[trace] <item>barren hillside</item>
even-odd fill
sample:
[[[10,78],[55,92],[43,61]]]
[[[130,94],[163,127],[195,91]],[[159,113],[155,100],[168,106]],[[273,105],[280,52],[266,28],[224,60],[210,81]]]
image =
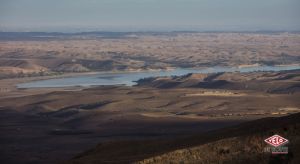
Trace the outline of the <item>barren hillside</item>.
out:
[[[125,33],[117,34],[107,34],[99,36],[95,34],[82,34],[56,35],[50,38],[35,36],[27,37],[18,39],[17,34],[12,34],[17,38],[5,37],[0,41],[0,72],[10,71],[9,77],[36,76],[54,74],[58,72],[76,72],[99,71],[114,71],[119,70],[123,71],[161,69],[167,69],[171,67],[196,67],[227,66],[275,65],[299,64],[300,58],[300,35],[296,33],[195,33],[163,33],[159,34],[145,33],[129,34]],[[9,74],[5,73],[1,73],[0,77],[4,78]],[[24,69],[24,64],[16,64],[25,62],[27,66]]]

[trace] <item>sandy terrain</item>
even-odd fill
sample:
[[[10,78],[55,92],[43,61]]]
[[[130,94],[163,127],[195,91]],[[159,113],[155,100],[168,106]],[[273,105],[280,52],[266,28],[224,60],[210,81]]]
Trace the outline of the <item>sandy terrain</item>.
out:
[[[218,96],[229,97],[236,96],[238,97],[247,95],[244,93],[239,93],[235,92],[223,91],[222,92],[218,91],[203,91],[205,92],[198,93],[188,94],[184,95],[184,97],[188,97],[201,96]]]
[[[299,85],[300,75],[299,77],[300,70],[295,70],[291,71],[271,72],[260,72],[238,73],[239,72],[232,73],[222,73],[200,74],[188,74],[183,76],[163,77],[153,77],[141,79],[137,81],[138,86],[144,86],[167,89],[176,88],[195,88],[218,89],[223,89],[220,91],[210,91],[199,93],[193,96],[199,95],[230,96],[243,96],[243,93],[233,92],[236,90],[253,90],[271,93],[287,93],[291,94],[299,91]]]
[[[4,156],[0,159],[14,163],[18,163],[20,159],[32,162],[52,163],[69,159],[80,153],[93,147],[98,143],[106,143],[110,141],[128,140],[132,141],[150,139],[156,140],[188,136],[222,128],[265,117],[279,117],[299,112],[300,106],[298,89],[288,94],[284,92],[278,93],[267,92],[259,89],[248,90],[238,89],[233,90],[229,89],[199,88],[195,87],[161,89],[153,87],[143,87],[107,86],[105,87],[92,87],[87,89],[77,88],[54,88],[50,90],[43,90],[25,89],[17,91],[20,96],[0,98],[1,125],[0,129],[1,135],[1,151]],[[283,78],[282,82],[289,86],[289,81],[297,79],[295,71],[277,73],[275,77],[273,73],[264,73],[266,78],[271,76],[275,79],[288,76],[293,78]],[[248,73],[244,74],[236,73],[237,79],[249,79]],[[190,77],[202,79],[211,75],[194,75]],[[282,83],[274,83],[271,87],[278,88]],[[258,73],[254,73],[250,75],[260,77]]]
[[[190,74],[182,76],[149,78],[138,81],[138,85],[133,87],[119,86],[102,86],[85,88],[79,87],[58,88],[18,89],[15,85],[19,83],[44,79],[65,77],[104,71],[133,71],[167,69],[179,67],[194,67],[225,66],[251,67],[259,65],[282,65],[299,64],[300,58],[300,34],[294,33],[171,33],[158,34],[140,33],[114,37],[102,37],[91,35],[62,36],[51,38],[28,38],[0,39],[0,161],[7,163],[56,163],[64,161],[68,163],[84,163],[88,161],[92,163],[126,163],[142,161],[147,158],[151,164],[152,157],[164,159],[173,158],[177,152],[160,157],[164,153],[181,149],[184,155],[186,147],[218,140],[225,136],[233,137],[253,132],[270,124],[267,117],[281,117],[298,113],[300,109],[300,74],[299,70],[275,72],[226,73],[206,74]],[[256,123],[247,123],[262,118],[266,118],[266,124]],[[196,156],[201,156],[198,148],[193,149]],[[181,138],[195,136],[186,142]],[[210,143],[213,147],[223,142]],[[232,144],[240,140],[230,139]],[[241,126],[247,129],[240,133]]]
[[[296,164],[300,162],[299,149],[300,142],[299,133],[299,122],[300,114],[298,113],[287,116],[272,118],[265,118],[244,123],[237,125],[203,133],[194,134],[190,136],[175,138],[144,140],[124,140],[112,142],[103,142],[88,151],[80,154],[65,163],[75,164],[82,163],[94,164],[99,163],[118,163],[161,164],[171,163],[175,164],[188,163],[232,163],[236,164],[243,163],[249,164],[256,163],[261,163],[265,164],[270,163],[289,163]],[[273,155],[269,152],[264,152],[264,149],[270,146],[263,140],[275,134],[278,134],[286,138],[291,142],[284,146],[288,146],[288,155]]]
[[[54,75],[63,72],[112,71],[117,70],[129,71],[138,70],[166,69],[176,67],[195,67],[224,66],[231,66],[250,67],[260,65],[280,65],[299,64],[300,58],[300,35],[297,33],[276,33],[272,34],[252,33],[174,33],[168,33],[157,34],[147,33],[139,33],[133,36],[124,34],[119,37],[101,37],[90,35],[70,38],[64,35],[50,39],[45,39],[33,40],[29,38],[17,40],[1,40],[0,45],[0,78],[14,77]]]
[[[171,163],[178,164],[183,162],[186,163],[221,163],[225,162],[234,163],[241,163],[249,164],[258,162],[263,164],[272,163],[291,163],[295,164],[300,162],[299,154],[300,152],[299,146],[300,142],[299,137],[299,121],[296,120],[299,119],[300,115],[296,114],[288,117],[276,118],[249,122],[247,127],[249,131],[254,128],[254,132],[249,132],[243,135],[236,134],[231,136],[221,135],[223,138],[215,141],[206,143],[204,142],[173,151],[154,157],[137,162],[135,163],[144,164],[160,164]],[[263,141],[275,132],[287,138],[288,138],[291,143],[284,146],[288,146],[288,155],[272,155],[263,151],[269,146]],[[88,153],[77,160],[92,161],[98,158],[92,155],[98,154],[94,152],[92,153]],[[236,128],[234,133],[240,133],[244,131],[245,125],[245,124]],[[257,124],[266,126],[262,128],[255,128]],[[233,131],[229,129],[223,130],[228,133]],[[273,125],[275,121],[278,125]],[[73,160],[75,163],[76,159]],[[196,136],[194,136],[195,140]]]

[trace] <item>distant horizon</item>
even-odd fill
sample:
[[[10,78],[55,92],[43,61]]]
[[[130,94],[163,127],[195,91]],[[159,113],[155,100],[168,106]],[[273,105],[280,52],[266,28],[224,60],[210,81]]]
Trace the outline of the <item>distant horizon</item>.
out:
[[[143,31],[300,31],[300,0],[272,0],[271,2],[267,0],[202,0],[88,0],[78,0],[74,1],[68,0],[54,0],[50,1],[42,0],[0,0],[0,31],[33,32],[33,31],[54,32],[75,32],[98,31],[114,31],[118,32]]]
[[[291,29],[277,28],[260,28],[234,27],[219,27],[205,28],[194,26],[180,27],[150,27],[146,28],[142,27],[82,27],[78,26],[66,27],[36,27],[32,28],[32,27],[15,28],[7,27],[3,28],[0,23],[0,32],[47,32],[70,33],[92,32],[172,32],[179,31],[200,32],[254,32],[259,32],[263,31],[268,32],[296,32],[300,31],[300,28]]]
[[[179,30],[173,29],[175,30],[159,30],[155,29],[135,30],[104,30],[98,29],[100,30],[79,30],[75,29],[71,30],[43,30],[31,30],[33,31],[27,30],[1,30],[0,28],[0,33],[52,33],[71,34],[90,33],[167,33],[180,32],[185,33],[183,32],[190,33],[239,33],[286,33],[284,32],[291,33],[296,33],[300,32],[300,30],[270,30],[266,29],[258,30],[197,30],[193,29]]]

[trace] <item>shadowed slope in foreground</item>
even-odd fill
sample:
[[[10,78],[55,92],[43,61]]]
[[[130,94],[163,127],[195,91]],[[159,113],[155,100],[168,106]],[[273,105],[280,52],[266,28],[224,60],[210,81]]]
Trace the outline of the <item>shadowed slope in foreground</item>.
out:
[[[300,159],[299,142],[300,113],[278,118],[266,118],[246,123],[236,126],[203,134],[196,135],[185,138],[172,139],[166,140],[156,140],[122,141],[99,144],[93,149],[77,156],[68,162],[66,163],[131,163],[141,161],[143,161],[138,163],[221,163],[252,163],[256,162],[263,163],[268,163],[272,162],[279,163],[284,163],[288,161],[295,163],[299,163]],[[263,153],[263,148],[267,146],[263,140],[274,134],[278,134],[290,140],[289,149],[289,154],[284,156],[272,156],[267,153]],[[148,157],[155,156],[153,159]],[[146,158],[150,159],[143,160]]]

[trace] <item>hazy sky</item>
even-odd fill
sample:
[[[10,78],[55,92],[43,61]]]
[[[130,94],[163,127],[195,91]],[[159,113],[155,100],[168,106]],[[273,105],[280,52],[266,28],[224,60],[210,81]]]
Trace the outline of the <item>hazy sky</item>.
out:
[[[0,0],[0,31],[53,31],[96,30],[126,31],[143,30],[245,30],[300,30],[300,0]]]

